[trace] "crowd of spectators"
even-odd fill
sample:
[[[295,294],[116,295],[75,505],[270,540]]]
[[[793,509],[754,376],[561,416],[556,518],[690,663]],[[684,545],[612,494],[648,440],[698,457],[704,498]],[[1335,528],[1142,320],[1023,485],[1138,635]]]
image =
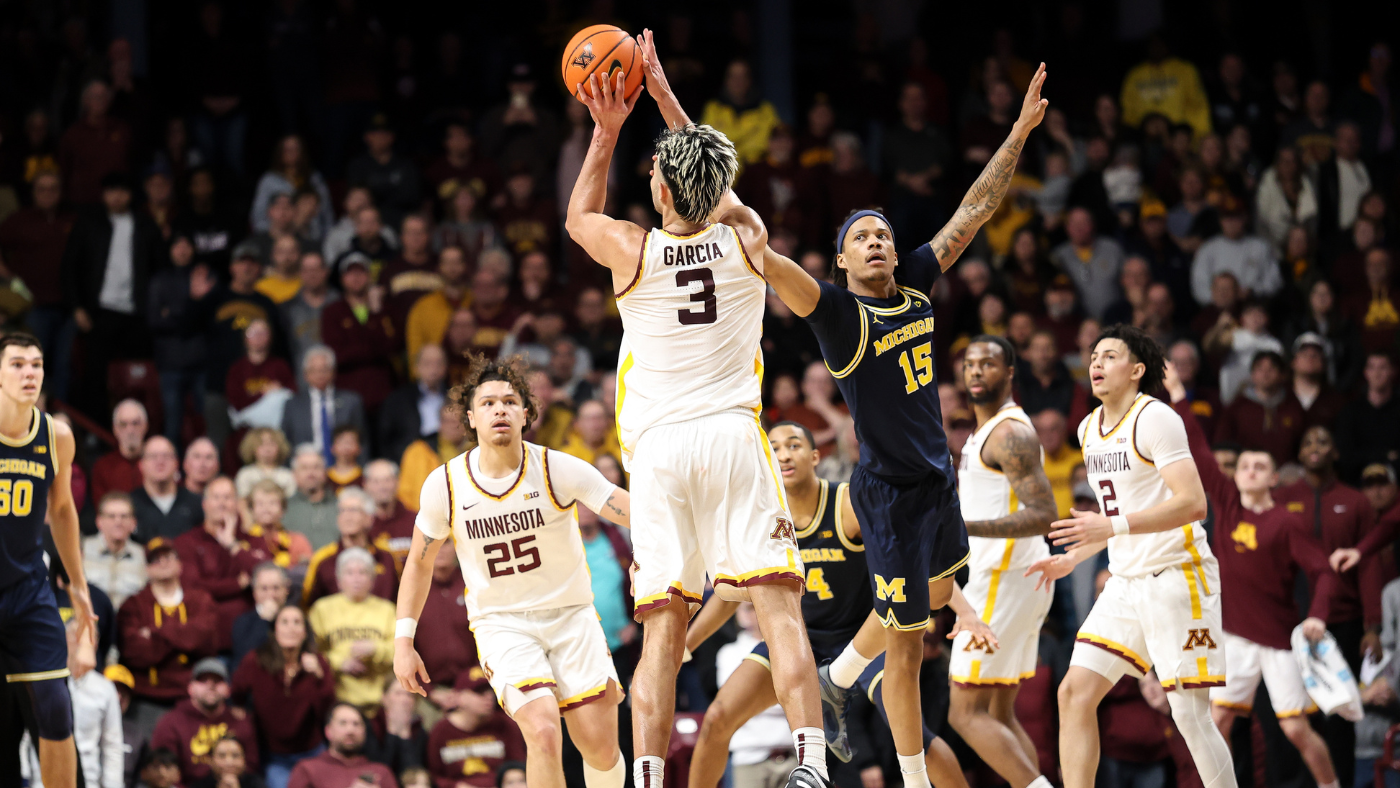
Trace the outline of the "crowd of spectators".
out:
[[[355,0],[324,13],[305,0],[272,3],[262,46],[272,77],[260,83],[239,54],[255,38],[217,2],[197,3],[197,35],[178,94],[137,75],[140,49],[118,34],[99,45],[76,16],[53,33],[54,57],[29,53],[45,25],[22,26],[4,64],[24,78],[0,91],[0,322],[36,333],[46,350],[46,407],[75,424],[81,440],[73,487],[85,526],[84,563],[102,620],[95,670],[74,682],[98,709],[107,680],[119,696],[124,763],[109,767],[116,725],[79,720],[88,785],[342,788],[373,772],[381,787],[523,785],[521,735],[495,704],[477,661],[454,552],[440,552],[417,646],[433,679],[427,699],[414,699],[392,680],[393,601],[424,478],[467,445],[466,429],[445,402],[475,353],[523,357],[541,413],[525,437],[593,463],[614,483],[627,486],[614,420],[621,325],[607,277],[560,229],[592,130],[588,113],[530,61],[498,63],[499,95],[465,71],[460,34],[443,32],[431,67]],[[1397,100],[1389,45],[1378,40],[1348,73],[1306,74],[1293,61],[1251,62],[1233,50],[1192,63],[1154,37],[1108,91],[1087,95],[1081,59],[1050,60],[1045,124],[1031,136],[1003,204],[933,292],[942,415],[955,453],[974,426],[957,370],[969,336],[1003,334],[1018,348],[1017,396],[1035,423],[1060,512],[1090,504],[1074,428],[1097,404],[1088,389],[1088,352],[1101,327],[1120,322],[1145,328],[1167,348],[1223,464],[1247,446],[1268,449],[1281,467],[1282,499],[1329,549],[1358,546],[1380,518],[1395,518],[1400,419],[1397,379]],[[1034,66],[1004,29],[965,73],[939,73],[918,35],[898,57],[874,57],[880,20],[857,14],[853,71],[781,113],[756,75],[751,35],[736,21],[733,46],[702,53],[686,15],[660,19],[659,48],[674,87],[694,116],[730,135],[744,164],[734,190],[768,222],[771,247],[827,278],[833,229],[852,209],[883,205],[904,251],[931,238],[1007,133]],[[808,328],[771,294],[764,321],[765,419],[799,421],[817,437],[823,477],[845,482],[860,452],[852,422]],[[1395,647],[1400,601],[1392,547],[1374,538],[1359,568],[1345,574],[1329,625],[1353,663]],[[1104,753],[1114,775],[1157,769],[1189,785],[1190,764],[1172,767],[1171,729],[1159,698],[1125,684],[1112,694]],[[640,632],[629,616],[627,533],[582,509],[579,516],[600,617],[622,677],[630,676]],[[1043,641],[1041,671],[1022,694],[1026,725],[1054,761],[1053,687],[1095,592],[1095,566],[1062,581]],[[651,228],[658,222],[646,192],[650,131],[660,127],[643,102],[612,168],[609,212]],[[1368,723],[1328,737],[1346,786],[1360,785],[1400,704],[1384,677],[1367,687]],[[875,782],[890,764],[877,715],[857,709],[870,746],[839,781]],[[714,646],[683,671],[679,705],[702,710],[715,685]],[[936,719],[942,645],[930,635],[925,683]],[[274,134],[252,123],[251,97],[272,95]],[[853,112],[852,95],[876,96],[887,104]],[[1213,533],[1216,551],[1233,549],[1230,534]]]

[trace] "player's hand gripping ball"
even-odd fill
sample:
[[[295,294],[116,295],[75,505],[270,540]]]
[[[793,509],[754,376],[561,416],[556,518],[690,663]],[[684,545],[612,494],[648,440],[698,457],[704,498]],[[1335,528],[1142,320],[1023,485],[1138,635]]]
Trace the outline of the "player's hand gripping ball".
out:
[[[565,89],[577,98],[580,84],[585,94],[592,98],[589,76],[597,73],[599,80],[615,80],[618,70],[625,74],[625,87],[623,95],[630,102],[642,84],[644,76],[640,51],[634,38],[624,31],[614,26],[605,24],[587,27],[577,33],[565,48],[561,64]]]

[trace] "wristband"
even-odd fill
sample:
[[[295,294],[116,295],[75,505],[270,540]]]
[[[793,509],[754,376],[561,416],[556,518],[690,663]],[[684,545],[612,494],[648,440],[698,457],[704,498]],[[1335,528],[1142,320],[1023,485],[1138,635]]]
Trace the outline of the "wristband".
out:
[[[415,637],[418,620],[413,618],[401,618],[396,620],[395,629],[395,638],[405,638],[412,639]]]
[[[1126,515],[1113,515],[1110,519],[1115,536],[1129,535],[1129,525]]]

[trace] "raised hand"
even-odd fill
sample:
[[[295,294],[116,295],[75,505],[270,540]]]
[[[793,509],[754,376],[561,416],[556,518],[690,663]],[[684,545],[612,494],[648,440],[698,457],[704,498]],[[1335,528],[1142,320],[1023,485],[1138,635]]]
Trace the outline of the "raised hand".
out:
[[[632,111],[643,88],[629,100],[624,94],[626,74],[619,70],[614,79],[600,78],[596,72],[589,75],[589,91],[585,91],[582,84],[576,85],[576,96],[587,106],[596,125],[594,134],[605,133],[616,134]]]
[[[1041,89],[1044,83],[1046,75],[1046,66],[1042,61],[1031,81],[1025,97],[1018,122],[1027,131],[1039,125],[1043,119],[1048,105],[1048,100],[1041,98]]]
[[[1055,581],[1069,575],[1076,564],[1064,554],[1057,554],[1034,562],[1025,572],[1023,576],[1030,577],[1034,573],[1040,573],[1035,590],[1038,591],[1044,588],[1048,591],[1052,589]]]
[[[1187,393],[1184,385],[1181,380],[1174,364],[1168,360],[1165,364],[1164,381],[1164,388],[1168,393],[1172,403],[1180,402],[1186,398]]]
[[[647,91],[653,97],[669,128],[674,129],[687,125],[690,121],[670,87],[655,47],[653,34],[650,29],[644,29],[636,40],[641,53]]]

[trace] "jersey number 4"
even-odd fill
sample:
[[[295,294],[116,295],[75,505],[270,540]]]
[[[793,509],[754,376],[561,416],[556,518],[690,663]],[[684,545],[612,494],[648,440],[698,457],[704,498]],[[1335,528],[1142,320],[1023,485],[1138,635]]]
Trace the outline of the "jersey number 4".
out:
[[[533,535],[506,542],[487,544],[482,548],[489,557],[487,563],[489,577],[493,578],[531,571],[541,566],[541,559],[537,547],[527,545],[536,539]],[[529,559],[527,563],[518,563],[514,566],[500,566],[513,558],[518,561]]]
[[[915,347],[910,351],[901,352],[898,361],[906,380],[906,393],[911,394],[933,380],[933,365],[931,355],[931,342],[927,342]],[[913,360],[912,365],[910,359],[911,353]]]
[[[711,270],[706,268],[679,270],[675,276],[677,288],[686,288],[695,281],[701,283],[701,289],[690,293],[690,300],[702,305],[701,310],[687,309],[677,310],[679,323],[683,325],[699,325],[716,323],[717,317],[717,300],[715,296],[715,284]]]
[[[806,589],[810,592],[816,593],[819,600],[831,600],[834,596],[829,585],[824,578],[824,572],[822,568],[816,567],[808,570],[806,582]]]

